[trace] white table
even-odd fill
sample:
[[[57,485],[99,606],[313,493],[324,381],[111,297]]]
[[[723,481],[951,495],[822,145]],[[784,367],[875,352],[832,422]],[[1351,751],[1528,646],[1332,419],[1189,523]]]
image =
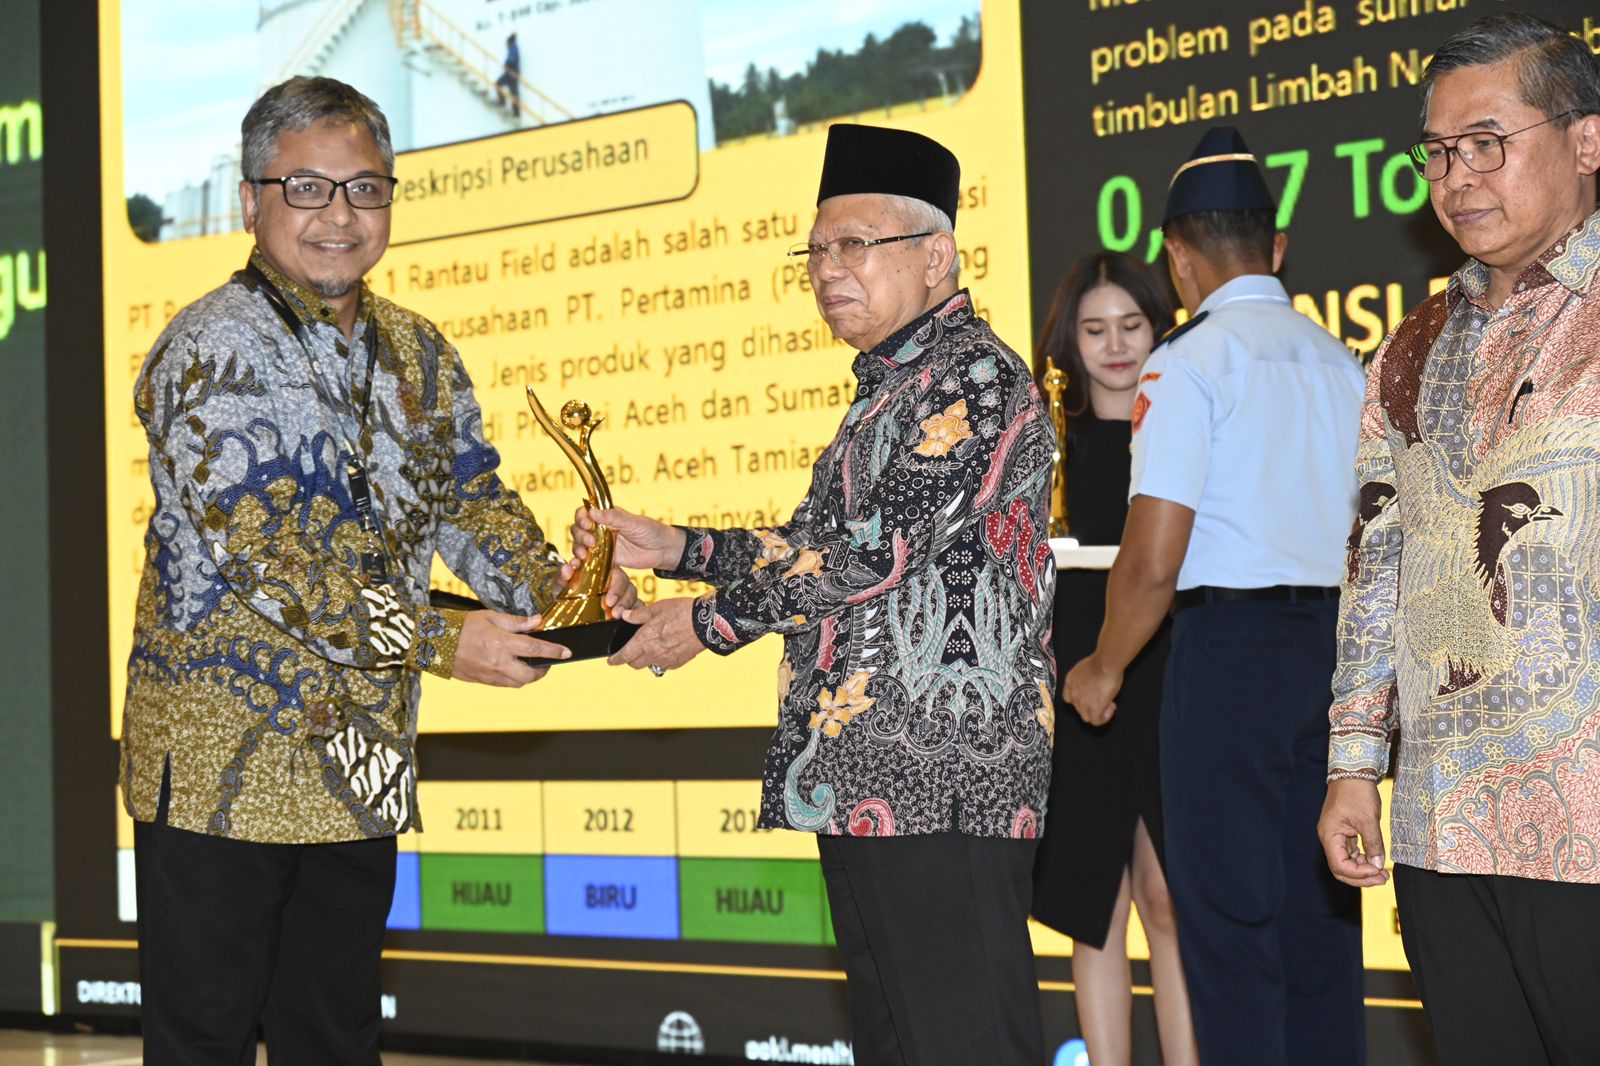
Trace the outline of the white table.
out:
[[[1110,569],[1118,551],[1117,545],[1080,545],[1075,538],[1051,538],[1049,542],[1058,569],[1086,569],[1105,570]]]

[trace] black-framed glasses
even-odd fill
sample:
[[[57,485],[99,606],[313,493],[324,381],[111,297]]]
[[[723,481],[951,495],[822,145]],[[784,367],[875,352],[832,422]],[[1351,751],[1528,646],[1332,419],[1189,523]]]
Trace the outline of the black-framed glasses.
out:
[[[1414,145],[1408,151],[1410,160],[1418,175],[1429,181],[1439,181],[1448,174],[1452,156],[1458,157],[1469,170],[1481,174],[1494,172],[1502,168],[1506,161],[1504,141],[1519,134],[1579,113],[1577,109],[1570,109],[1527,127],[1506,134],[1478,131],[1448,137],[1425,140]]]
[[[350,207],[366,210],[386,208],[392,203],[398,182],[396,178],[378,175],[363,175],[340,181],[316,175],[291,175],[283,177],[250,179],[256,185],[277,184],[282,188],[286,203],[291,207],[310,210],[326,208],[331,205],[338,190],[343,188]]]
[[[893,243],[933,235],[934,230],[917,233],[873,239],[854,237],[845,237],[824,243],[803,243],[792,246],[786,253],[791,258],[806,257],[808,269],[820,266],[823,256],[830,257],[835,264],[851,268],[858,266],[865,260],[867,249],[879,245]]]

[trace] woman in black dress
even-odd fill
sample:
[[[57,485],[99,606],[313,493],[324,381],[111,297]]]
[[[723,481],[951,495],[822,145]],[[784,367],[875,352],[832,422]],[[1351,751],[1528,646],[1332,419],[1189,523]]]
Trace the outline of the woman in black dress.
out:
[[[1074,939],[1073,969],[1078,1015],[1093,1066],[1127,1066],[1131,1060],[1131,980],[1125,944],[1131,902],[1136,904],[1148,940],[1158,1026],[1165,1066],[1198,1064],[1172,908],[1161,863],[1161,809],[1157,726],[1170,625],[1165,625],[1128,668],[1111,722],[1091,727],[1058,694],[1052,779],[1043,838],[1035,866],[1034,918]],[[1036,356],[1036,376],[1041,376],[1046,355],[1068,375],[1064,402],[1068,425],[1066,476],[1070,533],[1083,545],[1118,544],[1128,508],[1131,415],[1141,371],[1155,340],[1173,324],[1172,301],[1152,275],[1128,255],[1101,252],[1074,263],[1057,290]],[[1093,651],[1105,611],[1107,571],[1064,568],[1057,577],[1053,637],[1055,659],[1060,671]]]

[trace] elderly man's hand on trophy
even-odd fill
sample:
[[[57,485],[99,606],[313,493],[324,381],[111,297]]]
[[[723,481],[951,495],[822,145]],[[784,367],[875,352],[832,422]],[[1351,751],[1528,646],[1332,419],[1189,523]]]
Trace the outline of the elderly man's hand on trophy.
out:
[[[682,558],[686,539],[683,529],[619,508],[598,508],[578,507],[570,530],[575,558],[581,561],[597,543],[598,529],[604,526],[613,532],[614,562],[633,569],[675,569]],[[619,617],[642,628],[607,661],[613,665],[626,665],[638,669],[647,668],[659,678],[668,670],[683,665],[704,649],[692,627],[692,598],[675,598],[622,610]]]
[[[597,542],[597,528],[604,526],[614,532],[614,562],[620,566],[636,569],[671,569],[676,567],[682,555],[686,538],[682,529],[615,507],[602,509],[580,506],[577,510],[570,531],[575,558],[579,561],[585,560]]]
[[[706,648],[693,628],[693,609],[695,601],[692,597],[676,597],[642,605],[626,612],[623,616],[627,622],[640,627],[628,642],[607,660],[611,665],[623,665],[638,669],[648,669],[659,678],[668,670],[682,666]]]

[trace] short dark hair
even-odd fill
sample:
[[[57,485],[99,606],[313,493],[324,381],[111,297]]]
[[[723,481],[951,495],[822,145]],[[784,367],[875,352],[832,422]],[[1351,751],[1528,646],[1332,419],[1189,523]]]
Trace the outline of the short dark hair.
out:
[[[1082,257],[1072,264],[1058,285],[1043,327],[1034,359],[1034,376],[1041,385],[1047,356],[1067,374],[1067,383],[1062,403],[1069,418],[1081,417],[1088,409],[1087,371],[1077,344],[1077,323],[1082,302],[1091,291],[1107,284],[1116,285],[1127,292],[1151,324],[1154,337],[1158,339],[1172,327],[1174,320],[1174,301],[1155,273],[1127,254],[1101,251]]]
[[[276,156],[278,138],[283,133],[304,130],[321,121],[332,119],[347,121],[366,130],[374,139],[389,173],[394,170],[394,155],[388,124],[380,108],[370,99],[349,85],[332,78],[296,76],[267,89],[249,109],[241,125],[241,168],[246,181],[262,178]]]
[[[1498,12],[1478,19],[1445,40],[1435,52],[1422,76],[1422,108],[1419,128],[1426,129],[1433,85],[1438,76],[1460,68],[1490,65],[1507,60],[1516,60],[1519,96],[1524,104],[1548,117],[1563,116],[1554,123],[1564,129],[1571,124],[1573,111],[1581,115],[1600,114],[1600,69],[1587,44],[1555,24],[1525,13]]]
[[[1271,263],[1276,235],[1276,211],[1264,208],[1244,211],[1199,211],[1181,215],[1167,222],[1162,229],[1165,235],[1177,238],[1194,249],[1208,260],[1249,264]]]

